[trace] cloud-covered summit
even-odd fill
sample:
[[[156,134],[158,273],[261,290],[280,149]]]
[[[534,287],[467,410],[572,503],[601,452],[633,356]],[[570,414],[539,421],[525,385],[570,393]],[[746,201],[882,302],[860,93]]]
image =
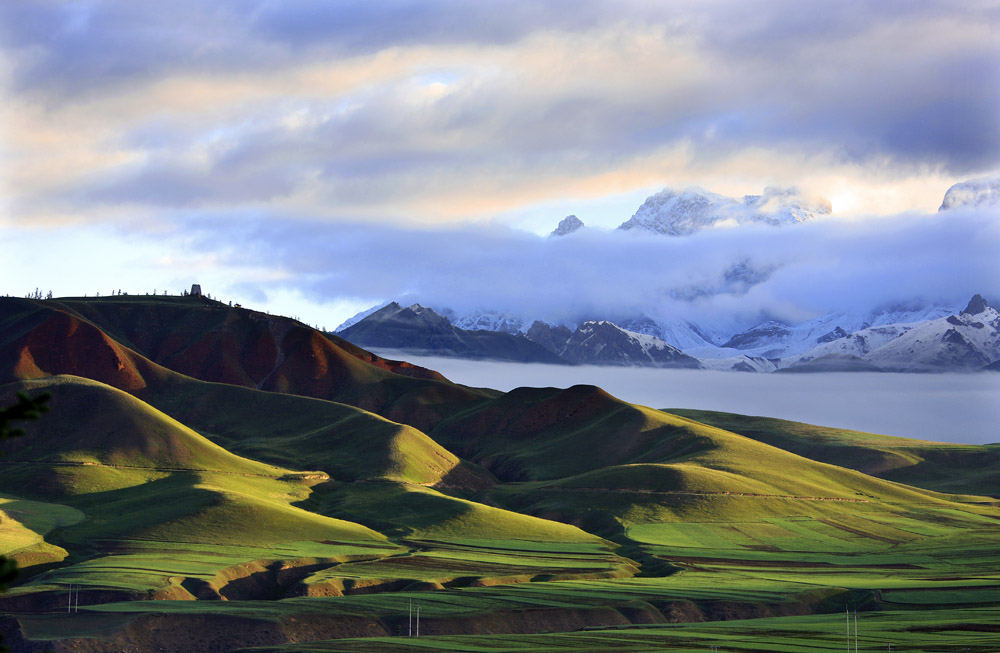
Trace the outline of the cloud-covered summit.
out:
[[[574,232],[585,226],[583,222],[575,215],[569,215],[562,219],[550,235],[553,236],[563,236]]]
[[[995,207],[1000,206],[1000,174],[976,179],[958,183],[950,187],[945,195],[939,210],[943,211],[962,207],[966,208]]]
[[[649,197],[630,219],[619,226],[621,230],[641,230],[673,236],[687,235],[705,229],[752,224],[765,224],[776,226],[801,223],[832,212],[829,201],[805,198],[797,188],[766,187],[762,195],[747,195],[740,200],[727,197],[698,188],[689,188],[678,192],[671,189],[665,189]]]

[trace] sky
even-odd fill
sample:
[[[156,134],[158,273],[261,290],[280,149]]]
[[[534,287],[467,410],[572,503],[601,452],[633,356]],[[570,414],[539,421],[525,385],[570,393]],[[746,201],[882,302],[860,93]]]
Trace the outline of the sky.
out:
[[[4,0],[0,13],[0,294],[23,295],[37,288],[62,296],[115,292],[178,292],[196,282],[214,296],[331,328],[357,311],[396,298],[468,310],[494,307],[557,320],[588,312],[622,313],[654,305],[664,312],[799,320],[830,310],[867,310],[889,302],[963,302],[976,291],[1000,299],[997,212],[936,212],[951,184],[1000,172],[1000,2],[990,1],[602,1],[376,1],[176,0],[168,12],[156,3],[102,0]],[[737,198],[775,184],[831,201],[830,217],[786,229],[737,229],[677,239],[632,236],[612,231],[659,189],[697,186]],[[692,300],[694,290],[719,283],[731,265],[744,261],[767,274],[767,284],[707,301]],[[562,217],[572,212],[590,228],[562,241],[545,237]]]

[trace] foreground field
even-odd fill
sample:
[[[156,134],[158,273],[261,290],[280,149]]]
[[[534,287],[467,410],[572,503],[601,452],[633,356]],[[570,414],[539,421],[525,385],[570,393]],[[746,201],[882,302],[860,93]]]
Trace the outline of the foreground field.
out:
[[[6,441],[0,464],[0,553],[17,559],[24,573],[0,599],[0,630],[16,651],[93,651],[116,650],[225,651],[263,646],[267,650],[643,651],[666,650],[801,651],[845,649],[845,610],[858,611],[861,649],[1000,651],[1000,550],[996,447],[943,445],[728,414],[657,410],[628,404],[592,386],[518,389],[506,394],[457,386],[428,370],[382,359],[282,318],[238,310],[194,298],[112,299],[60,303],[0,299],[0,405],[20,391],[52,393],[52,411],[23,438]],[[419,608],[421,637],[410,637]]]

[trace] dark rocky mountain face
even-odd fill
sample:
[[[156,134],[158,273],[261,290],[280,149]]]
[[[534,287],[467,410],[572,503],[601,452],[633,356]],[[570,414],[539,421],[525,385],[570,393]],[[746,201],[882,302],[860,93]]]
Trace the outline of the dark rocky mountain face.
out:
[[[536,321],[529,330],[528,337],[570,362],[584,364],[697,368],[701,366],[698,360],[654,337],[630,332],[608,321],[593,321],[585,322],[572,332],[564,326],[552,326]]]
[[[817,343],[824,343],[848,337],[850,334],[838,325],[836,328],[826,334],[817,338]]]
[[[556,364],[566,364],[564,360],[549,350],[522,335],[482,330],[466,330],[454,326],[443,316],[428,308],[415,304],[405,308],[394,302],[338,333],[341,337],[360,346],[366,347],[398,349],[453,357],[521,362],[536,362]]]
[[[977,315],[984,312],[989,306],[986,300],[979,294],[975,294],[970,300],[966,308],[962,312],[963,315]]]
[[[750,349],[765,344],[777,343],[791,335],[791,331],[783,324],[776,322],[768,322],[736,335],[722,345],[722,347],[740,349]]]
[[[529,339],[538,344],[555,353],[564,347],[573,334],[571,330],[564,326],[552,326],[540,321],[535,321],[529,329],[526,334]]]

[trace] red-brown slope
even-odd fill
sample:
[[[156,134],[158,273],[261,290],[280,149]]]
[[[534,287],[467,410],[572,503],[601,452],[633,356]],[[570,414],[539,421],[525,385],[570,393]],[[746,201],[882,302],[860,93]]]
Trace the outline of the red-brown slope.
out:
[[[120,341],[156,362],[195,378],[256,387],[261,386],[283,357],[280,347],[283,336],[294,327],[309,328],[294,320],[245,309],[231,307],[204,298],[116,297],[99,300],[68,300],[59,302],[60,306],[86,318]],[[386,360],[334,336],[325,336],[338,348],[359,359],[383,370],[418,378],[446,381],[439,373],[404,362]]]
[[[163,367],[197,379],[332,400],[353,405],[424,430],[452,414],[498,394],[454,385],[432,370],[380,358],[335,337],[329,337],[294,320],[227,306],[199,298],[118,297],[88,300],[42,301],[0,298],[0,372],[8,370],[7,379],[32,378],[48,374],[73,374],[98,380],[130,392],[142,387],[142,373],[131,368],[128,362],[144,356]]]
[[[148,385],[147,377],[161,378],[163,369],[118,343],[87,321],[63,312],[54,310],[25,316],[15,328],[7,329],[0,339],[0,379],[6,381],[38,378],[58,374],[69,374],[93,379],[134,394]]]

